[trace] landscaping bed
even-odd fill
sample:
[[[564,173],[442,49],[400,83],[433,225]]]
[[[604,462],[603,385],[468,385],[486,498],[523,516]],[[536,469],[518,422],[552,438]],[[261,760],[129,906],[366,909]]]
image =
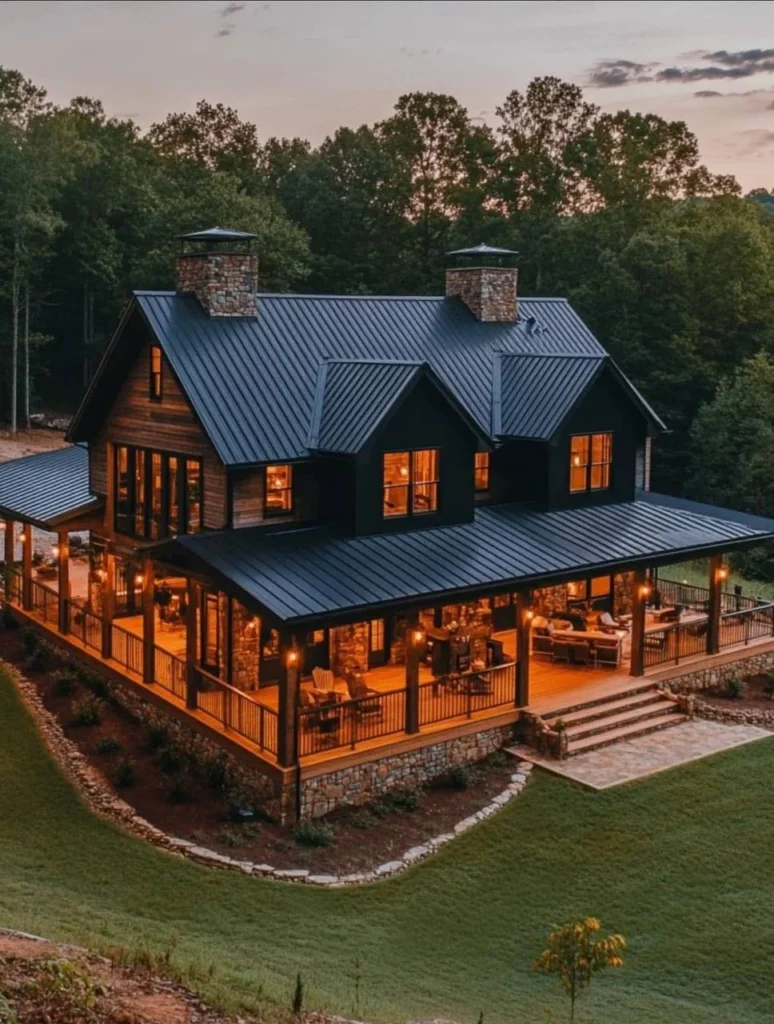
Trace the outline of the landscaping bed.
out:
[[[340,808],[322,819],[292,828],[275,822],[229,781],[224,760],[194,761],[178,752],[164,728],[146,728],[117,701],[115,689],[95,673],[70,667],[29,629],[0,630],[0,658],[17,665],[35,686],[47,710],[55,715],[65,734],[114,787],[118,795],[160,831],[238,860],[269,864],[278,869],[305,868],[316,874],[346,875],[367,872],[444,833],[454,831],[454,825],[483,808],[509,785],[515,763],[499,752],[475,766],[458,767],[436,784],[417,790],[396,790],[361,808]],[[245,820],[244,810],[255,812]]]
[[[762,673],[741,678],[743,688],[737,692],[736,687],[720,691],[709,690],[700,692],[702,700],[715,707],[725,709],[732,708],[737,710],[746,709],[770,713],[774,718],[774,680],[770,675]]]

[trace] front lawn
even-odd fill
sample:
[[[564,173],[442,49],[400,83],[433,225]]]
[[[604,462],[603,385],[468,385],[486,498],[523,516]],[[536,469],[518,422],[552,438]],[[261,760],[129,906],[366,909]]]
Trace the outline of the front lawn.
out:
[[[288,1006],[297,970],[307,985],[310,1004],[378,1021],[446,1017],[472,1024],[482,1010],[487,1024],[563,1021],[564,1006],[552,980],[533,974],[529,967],[548,928],[580,913],[601,916],[604,929],[623,932],[630,942],[626,968],[596,982],[596,994],[581,1003],[577,1024],[699,1024],[762,1024],[774,1015],[770,970],[774,944],[774,860],[770,853],[774,836],[774,742],[767,740],[609,792],[593,794],[556,777],[538,775],[511,806],[400,879],[359,890],[326,891],[267,882],[212,871],[152,849],[89,815],[46,755],[7,678],[0,669],[0,924],[98,947],[130,946],[165,952],[210,998],[248,1003],[272,998]]]

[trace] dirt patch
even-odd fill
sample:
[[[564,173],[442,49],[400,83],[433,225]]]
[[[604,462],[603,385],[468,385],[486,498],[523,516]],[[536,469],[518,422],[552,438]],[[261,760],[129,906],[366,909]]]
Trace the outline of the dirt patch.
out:
[[[767,676],[762,674],[744,678],[745,687],[743,695],[738,698],[731,698],[722,693],[717,693],[710,691],[702,691],[700,695],[702,700],[706,703],[723,710],[758,711],[774,714],[774,701],[770,694],[766,692]]]
[[[50,429],[33,428],[29,430],[19,430],[15,435],[7,430],[0,430],[0,462],[61,448],[66,446],[62,432]]]
[[[0,658],[19,666],[36,688],[46,708],[56,716],[66,735],[144,819],[167,834],[185,839],[235,859],[269,864],[278,869],[307,868],[314,874],[346,875],[370,871],[384,863],[401,858],[406,850],[452,830],[459,821],[476,813],[508,786],[515,763],[500,753],[475,766],[459,770],[437,785],[417,791],[387,795],[365,808],[340,808],[320,821],[326,831],[315,831],[310,838],[328,840],[330,845],[314,846],[298,843],[292,829],[258,815],[253,821],[233,821],[241,800],[217,771],[217,764],[190,763],[169,746],[164,735],[148,730],[113,700],[100,700],[98,722],[88,725],[75,723],[79,702],[93,703],[93,693],[80,679],[70,693],[63,693],[54,663],[42,666],[24,651],[22,630],[0,631]],[[127,780],[127,764],[131,766],[129,785],[119,785]]]

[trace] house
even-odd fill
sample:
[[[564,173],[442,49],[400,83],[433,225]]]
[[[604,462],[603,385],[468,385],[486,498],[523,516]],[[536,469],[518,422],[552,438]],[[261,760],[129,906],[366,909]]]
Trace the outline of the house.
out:
[[[183,237],[174,292],[136,291],[69,429],[70,447],[0,465],[0,512],[5,518],[5,597],[18,617],[41,625],[201,741],[228,752],[284,814],[317,814],[386,787],[436,775],[458,759],[475,758],[509,741],[518,722],[550,723],[576,708],[567,741],[575,751],[682,719],[655,688],[668,675],[772,638],[774,608],[726,591],[724,553],[774,538],[774,521],[651,493],[649,489],[651,438],[666,427],[565,300],[518,297],[514,253],[482,245],[451,254],[444,297],[342,297],[260,293],[251,235],[216,228]],[[712,556],[707,588],[683,586],[664,567],[699,556]],[[52,557],[39,563],[33,528],[58,534]],[[77,531],[90,534],[86,550],[72,546]],[[588,705],[596,727],[583,728]]]

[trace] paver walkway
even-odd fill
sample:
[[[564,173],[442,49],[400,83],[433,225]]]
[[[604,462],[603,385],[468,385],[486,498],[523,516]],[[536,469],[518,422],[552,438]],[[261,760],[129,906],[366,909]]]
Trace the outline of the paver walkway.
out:
[[[744,725],[729,725],[696,719],[673,728],[665,729],[560,761],[542,755],[523,744],[508,748],[525,760],[593,789],[600,790],[619,785],[747,743],[765,738],[774,739],[772,733],[756,726]]]

